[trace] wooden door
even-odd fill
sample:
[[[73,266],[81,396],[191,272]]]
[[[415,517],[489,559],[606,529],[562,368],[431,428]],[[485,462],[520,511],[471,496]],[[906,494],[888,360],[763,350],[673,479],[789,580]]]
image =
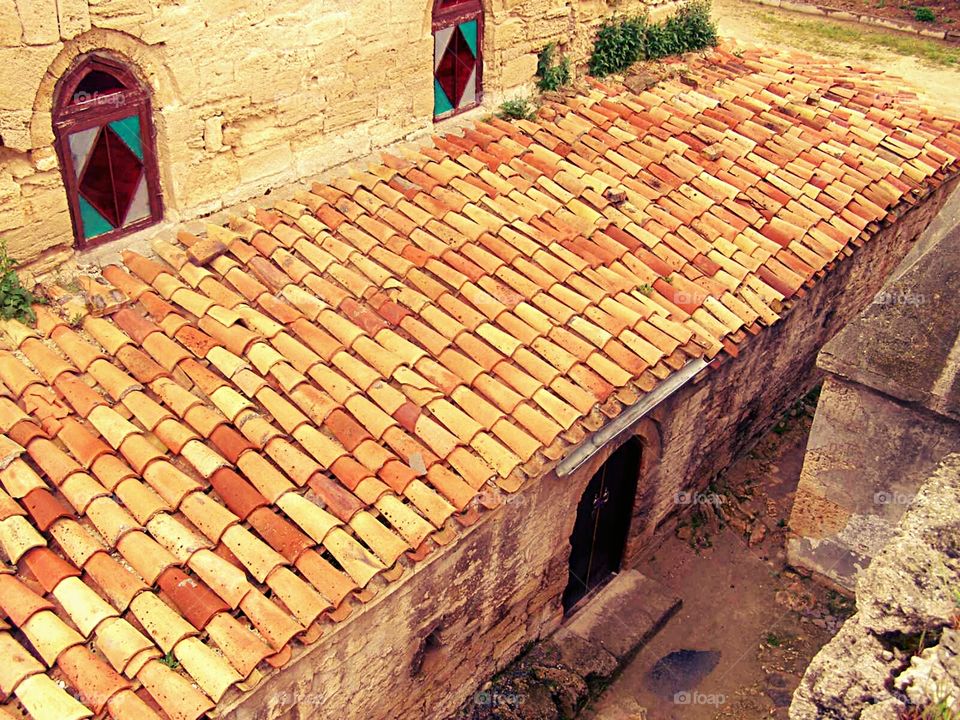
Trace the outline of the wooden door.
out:
[[[589,593],[602,585],[620,569],[630,525],[639,472],[640,444],[636,439],[630,439],[614,452],[592,477],[579,503],[574,528],[570,538],[571,546],[568,584],[563,596],[564,611],[568,612]]]

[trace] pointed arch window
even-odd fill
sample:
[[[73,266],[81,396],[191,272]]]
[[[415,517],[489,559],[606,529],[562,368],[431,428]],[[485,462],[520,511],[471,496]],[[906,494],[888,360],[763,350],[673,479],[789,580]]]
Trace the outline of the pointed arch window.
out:
[[[482,44],[483,14],[481,0],[435,0],[433,13],[434,57],[434,118],[440,119],[462,112],[480,104],[482,97]]]
[[[56,146],[68,198],[77,246],[84,249],[157,223],[163,217],[149,94],[147,90],[127,68],[109,58],[88,56],[60,81],[55,98],[53,121]]]

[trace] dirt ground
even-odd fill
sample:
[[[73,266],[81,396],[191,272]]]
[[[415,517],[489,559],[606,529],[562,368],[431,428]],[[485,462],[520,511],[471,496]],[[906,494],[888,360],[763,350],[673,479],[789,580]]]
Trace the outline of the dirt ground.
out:
[[[708,491],[685,500],[697,503],[687,521],[636,569],[663,584],[683,599],[682,608],[581,716],[595,720],[757,720],[761,718],[786,718],[790,699],[808,663],[852,611],[851,601],[786,568],[784,546],[787,519],[800,474],[815,398],[801,404],[765,438],[749,456],[734,466]]]
[[[916,88],[926,102],[947,108],[954,114],[960,114],[960,49],[957,45],[896,32],[869,28],[864,26],[786,11],[741,0],[713,0],[713,13],[718,22],[720,35],[739,44],[789,48],[832,56],[854,64],[878,67],[905,80]]]
[[[871,16],[908,22],[916,27],[940,30],[960,30],[960,3],[950,0],[940,2],[932,1],[907,2],[902,0],[798,0],[808,4]],[[932,14],[933,20],[917,20],[917,8],[929,10]],[[921,12],[921,17],[931,17]]]

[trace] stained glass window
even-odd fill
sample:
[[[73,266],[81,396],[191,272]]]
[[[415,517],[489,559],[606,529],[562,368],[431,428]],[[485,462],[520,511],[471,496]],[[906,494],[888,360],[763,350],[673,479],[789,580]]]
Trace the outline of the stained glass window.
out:
[[[128,69],[109,60],[93,57],[86,60],[60,82],[54,123],[58,149],[78,246],[86,247],[142,228],[160,220],[162,212],[150,114],[149,95]]]
[[[482,9],[479,0],[437,0],[434,9],[434,118],[442,118],[476,106],[481,101],[482,60],[481,49],[482,27]]]

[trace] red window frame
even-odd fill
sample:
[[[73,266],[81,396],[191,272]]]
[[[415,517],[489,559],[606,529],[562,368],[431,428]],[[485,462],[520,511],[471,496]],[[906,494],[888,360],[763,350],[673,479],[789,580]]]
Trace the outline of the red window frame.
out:
[[[476,84],[476,99],[472,103],[433,117],[434,122],[438,122],[478,107],[482,104],[483,96],[483,72],[484,66],[483,53],[484,14],[481,0],[435,0],[432,17],[432,30],[434,34],[439,30],[475,19],[477,23]]]
[[[81,250],[94,247],[158,223],[163,218],[163,207],[155,145],[155,136],[149,91],[126,66],[109,58],[93,55],[83,59],[61,79],[54,97],[53,127],[55,138],[55,146],[68,199],[76,247]],[[85,236],[80,209],[79,180],[69,145],[69,135],[94,127],[105,126],[110,122],[137,114],[140,125],[140,140],[143,154],[142,162],[148,190],[149,213],[147,217],[90,238]],[[84,93],[77,90],[91,72],[100,72],[110,76],[123,88],[82,97]]]

